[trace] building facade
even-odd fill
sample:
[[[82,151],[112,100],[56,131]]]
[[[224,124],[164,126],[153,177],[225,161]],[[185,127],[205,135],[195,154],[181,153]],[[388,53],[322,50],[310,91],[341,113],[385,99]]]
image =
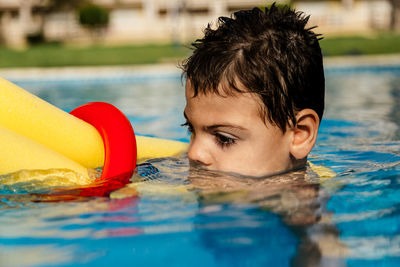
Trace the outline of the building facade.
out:
[[[262,7],[267,1],[255,0],[93,0],[92,2],[105,8],[109,11],[110,17],[109,25],[96,34],[101,35],[96,39],[108,44],[171,42],[186,42],[201,36],[202,31],[208,23],[216,24],[216,18],[220,16],[227,16],[236,10],[247,9],[257,6]],[[49,0],[0,0],[0,42],[6,45],[14,47],[26,46],[26,36],[33,36],[40,33],[47,41],[54,41],[78,43],[89,43],[93,37],[90,32],[79,24],[76,10],[48,10]],[[389,28],[391,7],[388,0],[335,0],[333,1],[297,1],[293,4],[295,8],[311,15],[310,25],[318,25],[318,33],[362,33],[377,29],[385,29]]]

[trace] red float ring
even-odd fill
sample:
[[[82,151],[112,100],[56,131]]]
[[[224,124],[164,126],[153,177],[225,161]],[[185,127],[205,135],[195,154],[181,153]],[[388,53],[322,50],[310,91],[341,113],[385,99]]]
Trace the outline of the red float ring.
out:
[[[130,178],[133,174],[136,166],[137,154],[136,138],[132,127],[129,121],[125,115],[113,105],[103,102],[92,102],[83,105],[70,112],[70,114],[94,126],[100,134],[103,140],[104,145],[105,157],[102,174],[100,178],[102,180],[108,180],[112,178],[120,179],[121,178]]]

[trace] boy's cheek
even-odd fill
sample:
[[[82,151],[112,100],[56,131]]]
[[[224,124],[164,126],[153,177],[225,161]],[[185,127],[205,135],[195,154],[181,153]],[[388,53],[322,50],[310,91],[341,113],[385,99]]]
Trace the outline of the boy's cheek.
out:
[[[214,166],[220,170],[224,171],[233,172],[241,174],[251,174],[249,172],[255,163],[256,163],[251,151],[237,147],[230,150],[226,150],[221,153],[216,157],[217,161]]]

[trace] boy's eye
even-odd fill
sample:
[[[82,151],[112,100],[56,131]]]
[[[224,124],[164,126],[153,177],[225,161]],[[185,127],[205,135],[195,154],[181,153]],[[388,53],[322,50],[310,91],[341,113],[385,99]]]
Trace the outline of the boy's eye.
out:
[[[194,132],[194,128],[193,128],[192,124],[187,121],[184,123],[180,125],[183,127],[187,127],[188,132],[192,133]]]
[[[236,143],[236,139],[235,139],[232,137],[224,134],[218,133],[213,134],[215,135],[216,140],[217,144],[223,148],[226,147],[230,146]]]

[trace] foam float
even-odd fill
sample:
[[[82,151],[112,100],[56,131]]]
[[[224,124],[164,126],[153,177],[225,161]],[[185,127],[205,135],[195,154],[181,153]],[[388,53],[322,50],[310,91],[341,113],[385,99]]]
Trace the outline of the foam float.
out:
[[[0,77],[0,175],[12,173],[22,170],[68,169],[76,172],[82,178],[78,183],[84,185],[93,180],[89,178],[88,170],[103,166],[103,170],[100,180],[121,176],[130,177],[134,171],[136,162],[149,158],[175,156],[185,151],[188,144],[181,142],[141,136],[136,136],[128,119],[115,107],[109,104],[101,102],[88,103],[74,110],[69,114],[4,79]]]

